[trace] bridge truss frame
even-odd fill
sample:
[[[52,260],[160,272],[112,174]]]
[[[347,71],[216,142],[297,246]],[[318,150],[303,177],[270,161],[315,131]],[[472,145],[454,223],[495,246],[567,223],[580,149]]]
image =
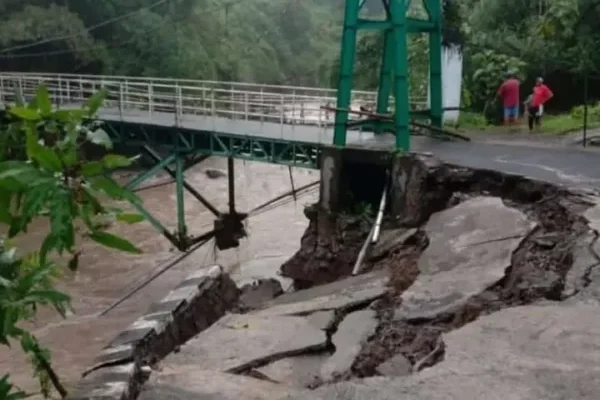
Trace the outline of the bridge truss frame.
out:
[[[414,0],[422,2],[427,14],[427,19],[417,19],[406,16],[413,0],[382,0],[386,14],[385,19],[377,20],[361,18],[361,11],[368,0],[345,0],[344,28],[341,47],[340,64],[334,132],[334,146],[344,147],[349,126],[350,102],[352,97],[353,73],[356,56],[357,35],[360,30],[369,30],[383,32],[384,38],[383,52],[380,71],[376,111],[380,115],[388,112],[390,93],[395,99],[394,104],[393,123],[379,119],[371,119],[359,122],[364,126],[368,126],[377,133],[394,132],[396,139],[396,150],[410,151],[410,131],[409,80],[407,38],[409,33],[427,33],[429,37],[430,108],[427,112],[432,125],[441,129],[443,116],[442,79],[442,7],[441,0]]]

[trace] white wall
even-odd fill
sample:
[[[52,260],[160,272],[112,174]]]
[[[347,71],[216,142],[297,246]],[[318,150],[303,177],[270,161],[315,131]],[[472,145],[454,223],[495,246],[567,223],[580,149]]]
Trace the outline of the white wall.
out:
[[[442,55],[442,75],[443,107],[460,107],[463,59],[462,53],[457,46],[451,47],[444,47]],[[454,111],[444,111],[444,122],[455,121],[459,118],[459,110]],[[429,96],[430,96],[428,91],[428,104],[430,104]]]

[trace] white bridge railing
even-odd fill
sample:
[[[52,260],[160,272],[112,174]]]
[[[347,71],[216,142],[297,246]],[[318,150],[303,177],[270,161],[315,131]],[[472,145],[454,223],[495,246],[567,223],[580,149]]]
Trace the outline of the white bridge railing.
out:
[[[269,122],[290,125],[316,125],[321,127],[333,124],[333,113],[323,110],[322,106],[336,106],[336,90],[305,87],[266,85],[262,84],[136,77],[2,72],[0,76],[0,103],[12,103],[19,94],[28,100],[34,96],[38,86],[43,83],[47,86],[53,100],[62,107],[75,106],[83,103],[92,95],[102,88],[108,92],[104,109],[111,114],[119,113],[124,119],[132,115],[144,117],[151,121],[155,118],[165,118],[165,114],[172,114],[177,122],[189,116],[217,117],[240,120]],[[376,92],[360,91],[353,91],[352,108],[357,110],[361,107],[374,108],[377,96]],[[412,105],[413,109],[426,108],[426,101],[419,101]]]

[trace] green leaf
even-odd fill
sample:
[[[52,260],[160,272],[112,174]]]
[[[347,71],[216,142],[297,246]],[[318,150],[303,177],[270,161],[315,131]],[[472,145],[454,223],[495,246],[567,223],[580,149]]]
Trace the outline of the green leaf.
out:
[[[117,220],[131,224],[140,223],[138,222],[144,221],[145,218],[140,214],[130,213],[120,213],[116,215]]]
[[[47,88],[45,84],[41,84],[38,88],[36,97],[37,105],[42,115],[49,115],[52,111],[52,106],[50,96]]]
[[[90,238],[100,244],[106,247],[117,249],[123,251],[136,254],[140,254],[141,250],[136,247],[131,243],[125,239],[112,234],[107,232],[98,231],[90,234]]]
[[[84,177],[91,177],[100,175],[104,170],[103,164],[100,162],[95,161],[93,162],[88,162],[82,165],[82,170],[81,172]]]
[[[7,161],[5,162],[0,162],[0,188],[13,192],[16,192],[55,180],[53,176],[37,169],[31,165],[24,162],[17,162]]]
[[[41,145],[38,143],[34,143],[30,146],[28,146],[29,157],[39,163],[41,167],[49,171],[56,172],[62,171],[63,167],[60,159],[58,155],[54,149],[46,146]]]
[[[132,192],[125,188],[121,186],[112,179],[106,176],[102,176],[93,180],[92,184],[92,188],[102,191],[112,198],[116,200],[127,200],[133,203],[141,203],[140,199]]]
[[[104,130],[100,129],[96,129],[95,131],[88,131],[87,135],[87,139],[91,142],[98,145],[102,146],[110,151],[113,147],[112,142],[108,134]]]
[[[23,120],[33,121],[37,121],[41,119],[41,117],[39,113],[35,110],[30,109],[21,107],[14,107],[10,109],[10,113]]]
[[[132,160],[126,157],[119,155],[111,154],[107,154],[102,158],[102,163],[106,168],[111,169],[119,168],[124,167],[131,166]]]
[[[66,109],[60,109],[55,111],[51,115],[52,118],[58,121],[65,123],[74,119],[76,120],[80,120],[87,116],[87,110],[73,109],[74,110],[69,109],[65,110]]]
[[[65,249],[73,249],[75,242],[75,234],[73,224],[73,214],[77,209],[74,204],[74,198],[69,190],[62,188],[60,190],[54,193],[52,200],[52,211],[50,214],[50,225],[52,235],[56,237],[57,243],[57,248],[59,252]]]
[[[103,89],[98,92],[88,99],[86,106],[88,112],[88,116],[92,116],[96,114],[99,109],[102,105],[106,97],[107,93],[108,92],[104,89]]]

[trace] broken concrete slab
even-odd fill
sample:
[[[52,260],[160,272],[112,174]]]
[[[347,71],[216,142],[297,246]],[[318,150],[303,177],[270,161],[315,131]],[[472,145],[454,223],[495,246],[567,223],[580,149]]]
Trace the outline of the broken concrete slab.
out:
[[[259,279],[251,283],[246,284],[240,288],[240,293],[239,304],[242,309],[254,309],[282,294],[283,290],[280,282],[275,279],[271,278],[269,279]]]
[[[400,398],[435,400],[535,400],[544,399],[595,400],[600,389],[600,344],[597,339],[600,334],[600,307],[579,304],[568,307],[557,303],[545,306],[525,306],[508,309],[483,317],[464,327],[444,335],[443,339],[446,345],[446,352],[443,362],[416,374],[400,378],[373,378],[322,387],[317,390],[286,397],[295,400],[322,400],[334,398],[343,392],[345,400],[394,400]]]
[[[266,304],[265,309],[254,313],[256,315],[303,315],[318,311],[347,309],[369,303],[383,296],[387,291],[388,276],[386,271],[375,271],[370,273],[344,279],[328,284],[279,296],[271,302]]]
[[[417,320],[434,318],[463,304],[471,297],[483,291],[497,282],[504,276],[506,268],[510,266],[512,254],[518,247],[523,239],[536,225],[518,210],[505,206],[500,198],[482,196],[470,199],[454,207],[432,215],[424,228],[431,242],[419,259],[420,274],[412,286],[402,294],[402,302],[395,312],[395,319]]]
[[[378,324],[376,313],[374,310],[367,309],[354,312],[346,316],[338,326],[337,330],[332,337],[332,342],[336,349],[334,353],[324,364],[321,369],[321,376],[324,381],[329,381],[349,371],[367,339],[374,334]]]
[[[411,374],[413,368],[411,363],[403,354],[398,354],[379,365],[376,370],[380,375],[391,377],[399,377],[406,376]]]
[[[383,230],[377,243],[373,245],[372,249],[370,253],[370,258],[381,258],[391,251],[405,243],[410,238],[415,235],[419,230],[415,228],[410,229],[400,228],[399,229]]]
[[[277,398],[295,393],[295,390],[286,386],[245,376],[182,366],[175,368],[166,368],[159,372],[154,372],[144,387],[138,399],[143,400],[262,400],[270,398]]]
[[[592,198],[596,204],[588,209],[584,212],[583,217],[587,219],[589,224],[589,227],[596,232],[600,232],[600,198],[596,197]]]
[[[230,314],[220,320],[208,329],[198,335],[184,345],[179,353],[169,355],[163,363],[168,366],[179,365],[195,365],[202,369],[230,372],[239,372],[264,365],[278,359],[291,356],[325,349],[327,345],[326,333],[319,326],[315,326],[309,318],[288,316],[260,316],[249,314]]]
[[[320,380],[320,376],[319,372],[324,362],[330,357],[328,353],[319,354],[303,355],[281,359],[260,368],[256,370],[275,382],[289,385],[293,387],[304,388]]]
[[[578,239],[573,251],[573,260],[572,265],[566,276],[564,288],[561,296],[564,298],[570,297],[581,291],[587,284],[586,280],[592,268],[600,263],[592,248],[597,241],[596,233],[590,231]]]

